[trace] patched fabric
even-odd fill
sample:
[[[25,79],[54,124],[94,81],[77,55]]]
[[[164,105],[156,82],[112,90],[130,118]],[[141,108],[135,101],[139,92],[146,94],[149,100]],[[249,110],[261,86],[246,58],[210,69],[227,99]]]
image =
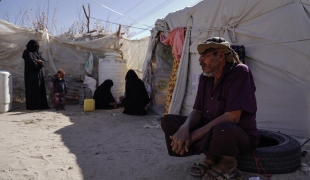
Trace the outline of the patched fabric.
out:
[[[173,65],[173,66],[170,78],[168,89],[168,94],[166,100],[166,104],[163,116],[167,114],[168,114],[169,109],[171,102],[173,93],[175,86],[175,85],[177,78],[177,74],[180,62],[181,61],[178,61],[174,60]]]

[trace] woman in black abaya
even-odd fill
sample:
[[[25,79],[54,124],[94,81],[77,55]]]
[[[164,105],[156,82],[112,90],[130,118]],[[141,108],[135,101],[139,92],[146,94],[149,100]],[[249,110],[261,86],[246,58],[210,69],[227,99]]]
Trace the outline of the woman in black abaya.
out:
[[[121,101],[124,107],[124,111],[123,112],[124,114],[133,115],[146,115],[147,113],[145,109],[146,106],[149,102],[149,97],[144,84],[142,80],[138,78],[137,74],[132,70],[129,70],[127,73],[125,78],[126,82],[126,88],[125,86],[126,95]]]
[[[43,68],[46,61],[43,59],[39,53],[39,46],[38,42],[34,40],[30,40],[26,46],[27,47],[24,51],[22,57],[23,58],[25,63],[24,70],[25,91],[26,103],[26,109],[29,110],[38,110],[49,109],[49,107],[47,101],[45,85],[42,69]]]
[[[98,109],[113,109],[117,108],[117,103],[116,103],[114,98],[111,92],[111,88],[113,85],[113,81],[109,79],[107,79],[95,90],[94,94],[95,104],[95,108]]]

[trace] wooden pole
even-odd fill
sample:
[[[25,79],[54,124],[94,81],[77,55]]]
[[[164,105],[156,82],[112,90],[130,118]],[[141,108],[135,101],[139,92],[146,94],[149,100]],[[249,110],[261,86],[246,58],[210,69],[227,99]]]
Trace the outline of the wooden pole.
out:
[[[83,6],[84,13],[86,17],[87,21],[87,29],[88,29],[87,33],[90,33],[89,24],[90,26],[90,4],[88,4],[88,15],[87,15],[84,5]]]
[[[117,36],[120,36],[121,26],[119,23],[119,27],[117,32]]]

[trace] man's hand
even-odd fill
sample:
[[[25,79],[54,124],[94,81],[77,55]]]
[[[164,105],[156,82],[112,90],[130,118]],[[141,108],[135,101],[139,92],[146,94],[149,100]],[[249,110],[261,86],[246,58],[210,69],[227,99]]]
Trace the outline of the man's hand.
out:
[[[172,151],[183,156],[184,152],[188,152],[189,147],[191,142],[191,136],[190,138],[189,128],[185,126],[181,126],[179,130],[172,136],[170,136],[171,141],[172,140],[171,144],[172,148]]]
[[[237,110],[235,111],[225,112],[223,115],[219,116],[213,120],[209,123],[202,127],[192,132],[191,133],[191,142],[194,142],[200,139],[209,132],[212,127],[220,123],[224,122],[228,122],[237,123],[239,122],[242,111],[241,110]]]

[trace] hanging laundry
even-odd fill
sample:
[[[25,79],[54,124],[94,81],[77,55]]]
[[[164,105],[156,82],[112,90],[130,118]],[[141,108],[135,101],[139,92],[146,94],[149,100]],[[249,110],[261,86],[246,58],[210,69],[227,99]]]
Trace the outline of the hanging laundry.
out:
[[[166,45],[170,45],[172,48],[172,53],[176,60],[179,61],[180,61],[180,57],[181,58],[184,41],[184,32],[185,28],[183,27],[179,28],[176,28],[170,32],[166,38],[165,37],[165,40],[163,36],[160,36],[160,39],[162,43]]]
[[[93,67],[93,56],[91,52],[89,52],[89,56],[88,60],[84,66],[84,68],[88,74],[92,76],[94,72]]]

